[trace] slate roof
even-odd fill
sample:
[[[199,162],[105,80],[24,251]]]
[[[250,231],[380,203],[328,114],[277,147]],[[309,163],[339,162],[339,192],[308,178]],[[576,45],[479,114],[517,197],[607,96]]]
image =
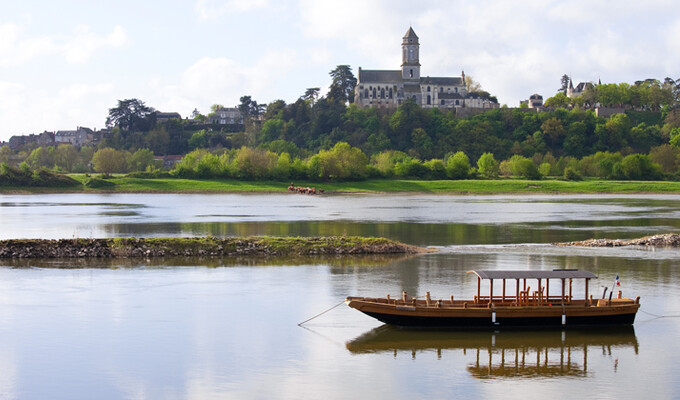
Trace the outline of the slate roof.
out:
[[[421,77],[421,84],[439,85],[446,86],[458,86],[463,85],[462,78],[458,77]]]
[[[386,83],[401,82],[402,80],[401,70],[367,70],[361,69],[359,72],[358,81],[363,84],[366,83]]]
[[[459,93],[439,93],[438,96],[439,99],[463,99],[464,97]]]
[[[418,39],[418,36],[417,36],[411,26],[408,30],[406,33],[403,38],[404,39]]]

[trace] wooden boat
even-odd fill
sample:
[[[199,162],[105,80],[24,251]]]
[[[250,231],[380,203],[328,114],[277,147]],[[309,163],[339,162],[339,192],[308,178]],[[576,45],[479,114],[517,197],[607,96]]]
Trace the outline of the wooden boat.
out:
[[[387,324],[404,327],[443,328],[514,327],[554,327],[632,325],[640,305],[638,296],[635,300],[622,297],[619,290],[617,297],[594,299],[589,293],[589,281],[598,277],[589,271],[569,270],[562,269],[549,271],[519,271],[487,270],[467,271],[477,275],[477,295],[468,300],[446,299],[432,300],[428,291],[424,299],[409,297],[404,291],[401,298],[389,298],[347,297],[345,301],[347,305]],[[581,279],[585,282],[585,298],[578,299],[574,298],[572,289],[573,281]],[[550,294],[550,281],[560,281],[561,291],[559,295]],[[482,280],[489,280],[489,292],[485,297],[481,293]],[[507,293],[507,280],[514,280],[514,293]],[[537,280],[537,289],[533,291],[526,281],[532,281]],[[502,282],[502,290],[494,292],[494,282]]]

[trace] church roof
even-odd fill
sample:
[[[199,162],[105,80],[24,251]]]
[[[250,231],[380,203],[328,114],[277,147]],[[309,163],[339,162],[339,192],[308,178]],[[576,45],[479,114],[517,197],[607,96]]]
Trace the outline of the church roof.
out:
[[[422,77],[421,80],[421,84],[425,84],[449,86],[458,86],[463,85],[462,78],[458,77]]]
[[[464,97],[459,93],[439,93],[438,96],[441,99],[463,99]]]
[[[402,74],[400,70],[370,70],[360,69],[358,75],[358,82],[363,83],[387,83],[402,82]]]
[[[406,33],[403,38],[404,39],[418,39],[418,36],[417,36],[411,26],[408,30]]]

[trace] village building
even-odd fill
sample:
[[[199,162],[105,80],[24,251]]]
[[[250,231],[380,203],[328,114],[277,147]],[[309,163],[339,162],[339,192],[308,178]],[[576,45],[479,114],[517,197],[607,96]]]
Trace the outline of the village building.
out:
[[[55,133],[55,140],[56,144],[69,144],[80,147],[84,145],[91,144],[95,139],[95,133],[92,129],[84,127],[77,127],[77,130],[60,130]]]
[[[424,108],[443,108],[452,109],[469,108],[484,109],[499,108],[498,103],[476,93],[469,93],[466,84],[465,73],[455,77],[437,77],[421,76],[421,67],[419,55],[419,39],[413,29],[409,28],[403,38],[402,45],[402,64],[400,70],[369,70],[358,67],[357,82],[355,92],[354,103],[362,107],[397,107],[407,99],[411,99]]]
[[[574,87],[571,77],[569,80],[569,84],[567,88],[566,95],[568,98],[572,98],[581,96],[588,89],[592,89],[596,86],[591,82],[581,82]],[[598,80],[598,86],[602,82]]]
[[[157,123],[161,123],[166,122],[172,119],[179,120],[183,119],[182,118],[180,114],[176,112],[163,112],[157,111],[155,114]]]
[[[539,94],[532,94],[529,98],[528,100],[520,101],[520,105],[526,104],[528,108],[533,108],[537,109],[543,107],[543,96]]]
[[[215,112],[212,116],[211,120],[212,124],[221,125],[242,125],[244,121],[243,115],[238,107],[222,107]]]

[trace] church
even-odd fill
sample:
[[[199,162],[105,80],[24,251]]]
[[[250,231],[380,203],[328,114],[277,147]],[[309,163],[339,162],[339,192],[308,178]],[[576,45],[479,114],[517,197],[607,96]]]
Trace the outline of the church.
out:
[[[411,26],[403,37],[402,46],[402,62],[400,70],[370,70],[358,68],[357,84],[355,88],[354,103],[362,107],[396,107],[401,104],[407,99],[412,99],[423,108],[459,109],[464,108],[484,109],[499,108],[498,103],[482,97],[476,93],[468,93],[465,80],[465,74],[463,71],[460,77],[422,77],[420,71],[421,65],[419,61],[419,39]]]

